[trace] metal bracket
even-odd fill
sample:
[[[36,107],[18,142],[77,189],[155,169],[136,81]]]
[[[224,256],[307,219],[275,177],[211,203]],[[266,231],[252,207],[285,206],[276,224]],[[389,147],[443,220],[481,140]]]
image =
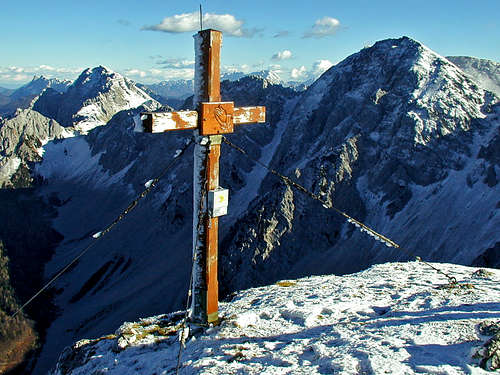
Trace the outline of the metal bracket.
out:
[[[209,136],[209,141],[210,145],[218,145],[222,144],[223,136],[221,135],[213,135]]]

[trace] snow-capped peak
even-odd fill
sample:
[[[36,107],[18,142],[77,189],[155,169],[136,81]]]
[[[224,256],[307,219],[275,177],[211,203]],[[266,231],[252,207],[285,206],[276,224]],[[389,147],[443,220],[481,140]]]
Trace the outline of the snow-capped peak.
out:
[[[55,119],[60,123],[66,126],[74,126],[76,130],[85,133],[97,126],[105,125],[116,112],[137,107],[146,102],[156,103],[151,97],[130,80],[104,66],[99,66],[94,68],[89,68],[82,72],[79,76],[63,95],[56,98],[60,105],[56,106],[50,103],[54,100],[51,93],[42,96],[34,106],[35,109],[48,116]]]
[[[283,82],[278,72],[273,70],[262,70],[262,71],[250,73],[249,76],[252,76],[261,78],[268,82],[268,84],[279,85],[277,84],[282,84]]]

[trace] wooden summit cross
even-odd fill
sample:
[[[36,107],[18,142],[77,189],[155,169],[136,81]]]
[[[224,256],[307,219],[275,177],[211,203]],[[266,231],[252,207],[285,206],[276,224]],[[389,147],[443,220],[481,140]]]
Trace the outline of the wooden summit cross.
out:
[[[218,249],[218,217],[227,214],[228,191],[219,187],[219,162],[222,134],[233,133],[235,124],[260,123],[265,122],[265,106],[235,108],[233,102],[221,102],[220,87],[220,52],[222,41],[222,32],[208,29],[198,32],[195,36],[195,76],[193,104],[197,111],[159,112],[147,112],[141,113],[143,132],[160,133],[167,131],[183,129],[193,129],[195,137],[193,189],[193,269],[192,298],[190,317],[192,321],[204,324],[218,322],[218,290],[217,271]]]

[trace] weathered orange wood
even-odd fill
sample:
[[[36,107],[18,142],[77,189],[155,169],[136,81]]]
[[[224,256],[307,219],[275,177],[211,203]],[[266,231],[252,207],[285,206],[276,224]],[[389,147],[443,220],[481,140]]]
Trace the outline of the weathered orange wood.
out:
[[[202,101],[211,102],[221,102],[220,87],[220,54],[222,42],[222,34],[220,31],[207,29],[200,32],[207,36],[202,38],[201,50],[205,52],[202,58],[205,69],[202,73],[202,84],[201,91],[206,94],[206,97],[202,99]]]
[[[266,110],[265,106],[254,106],[252,107],[240,107],[234,108],[233,118],[233,122],[236,124],[259,123],[264,123],[266,120]]]
[[[188,129],[195,129],[201,126],[200,131],[201,135],[225,134],[234,132],[234,125],[257,123],[264,123],[266,120],[266,110],[264,106],[242,107],[234,107],[234,102],[227,102],[211,103],[203,102],[201,105],[201,123],[198,122],[198,111],[158,112],[145,112],[141,113],[144,132],[153,133],[160,133],[168,131]]]
[[[198,113],[195,111],[178,111],[176,112],[145,112],[141,113],[143,128],[144,132],[153,133],[162,133],[168,131],[187,129],[196,129],[198,126]]]
[[[232,102],[225,102],[211,103],[203,102],[201,105],[201,115],[202,117],[200,133],[202,135],[212,135],[233,133],[234,129],[233,121],[234,103]]]
[[[206,271],[205,273],[207,289],[206,310],[208,323],[218,322],[218,232],[218,217],[214,218],[207,216],[206,229]],[[206,168],[207,178],[207,186],[208,190],[216,190],[219,186],[219,170],[220,148],[220,140],[215,141],[218,137],[212,136],[208,155]]]

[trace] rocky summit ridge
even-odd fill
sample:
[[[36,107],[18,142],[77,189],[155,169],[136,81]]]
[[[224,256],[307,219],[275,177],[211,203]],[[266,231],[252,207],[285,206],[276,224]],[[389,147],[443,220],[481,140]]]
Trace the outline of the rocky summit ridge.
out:
[[[221,303],[221,325],[205,329],[193,325],[184,330],[181,323],[182,313],[160,315],[122,324],[115,332],[99,338],[82,340],[65,349],[53,371],[52,375],[70,375],[103,373],[125,375],[139,373],[146,375],[159,374],[226,374],[230,373],[259,374],[358,374],[363,373],[424,374],[470,374],[485,375],[500,368],[500,321],[496,320],[500,306],[500,271],[491,269],[479,269],[448,264],[435,265],[457,276],[459,283],[453,287],[421,262],[378,264],[360,273],[341,276],[327,275],[279,281],[273,285],[240,291],[229,301]],[[189,330],[190,334],[179,356],[179,338]]]

